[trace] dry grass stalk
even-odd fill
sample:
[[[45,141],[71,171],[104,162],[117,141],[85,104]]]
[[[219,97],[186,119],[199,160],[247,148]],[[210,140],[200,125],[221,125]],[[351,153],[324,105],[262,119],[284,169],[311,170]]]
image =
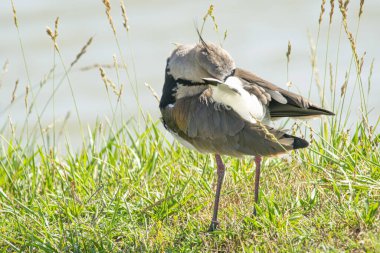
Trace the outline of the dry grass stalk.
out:
[[[30,88],[28,84],[27,83],[25,90],[25,94],[24,101],[26,109],[27,112],[28,110],[28,99]]]
[[[321,24],[323,15],[325,11],[325,6],[324,8],[326,1],[327,0],[322,0],[321,6],[321,10],[319,18],[318,23]]]
[[[345,80],[341,88],[341,97],[343,97],[346,92],[348,81],[348,74],[346,71]]]
[[[317,61],[316,46],[309,32],[308,35],[310,43],[310,49],[311,53],[310,58],[312,68],[313,76],[316,82],[316,85],[318,89],[319,95],[323,102],[323,89],[320,81],[318,68],[317,67]]]
[[[114,87],[113,91],[117,97],[118,98],[117,101],[119,102],[124,89],[124,85],[122,84],[121,83],[119,91],[118,89],[117,91],[116,85],[115,88]],[[114,67],[116,71],[118,76],[119,76],[118,73],[119,73],[118,66],[119,65],[118,62],[116,55],[113,55],[113,61]]]
[[[330,91],[332,95],[335,89],[335,84],[333,76],[333,67],[331,63],[330,61],[329,66],[330,82]]]
[[[296,122],[295,121],[291,128],[292,130],[292,135],[296,135],[297,131],[300,129],[300,125]]]
[[[9,60],[7,59],[4,64],[2,68],[2,75],[6,73],[7,71],[8,73]]]
[[[151,93],[155,98],[159,103],[160,101],[159,97],[158,95],[155,91],[152,86],[147,83],[145,83],[145,86],[149,89]]]
[[[109,87],[108,83],[109,81],[103,68],[101,67],[99,67],[100,74],[102,79],[107,91],[108,91],[108,85]]]
[[[66,114],[62,124],[62,126],[58,134],[61,135],[63,134],[64,130],[65,127],[68,121],[68,118],[69,120],[71,114],[69,110]]]
[[[359,70],[360,64],[360,60],[357,53],[356,43],[354,38],[351,32],[349,31],[347,21],[347,9],[349,1],[350,0],[346,0],[344,3],[343,0],[338,0],[339,4],[339,8],[343,18],[343,24],[345,32],[347,35],[350,42],[351,48],[353,52],[355,61],[357,68],[358,72]]]
[[[371,87],[371,80],[373,72],[374,62],[374,58],[371,63],[370,70],[368,78],[368,94],[370,93]]]
[[[363,12],[364,0],[360,0],[359,16],[359,18],[360,18]]]
[[[76,55],[76,57],[72,63],[70,65],[71,67],[76,64],[81,57],[86,53],[87,48],[91,45],[93,38],[93,37],[94,36],[90,37],[86,44],[82,47],[80,52]]]
[[[323,90],[319,76],[319,72],[317,66],[317,62],[316,47],[311,37],[309,35],[310,45],[311,54],[310,58],[312,67],[313,74],[314,72],[314,77],[319,94],[320,98],[324,97],[323,96]]]
[[[12,94],[11,105],[13,103],[16,97],[15,92],[16,94],[17,87],[18,89],[19,80],[17,79],[15,83],[15,84]]]
[[[9,62],[10,61],[6,60],[2,68],[2,71],[0,75],[0,89],[2,85],[2,81],[4,76],[8,71],[8,68]]]
[[[228,35],[228,31],[226,29],[224,33],[223,40],[225,41]]]
[[[49,71],[48,73],[44,75],[44,76],[40,81],[40,87],[42,87],[45,83],[46,85],[47,80],[50,79],[50,78],[52,75],[55,69],[55,66],[53,66]]]
[[[311,65],[314,72],[314,68],[315,69],[317,65],[316,52],[316,47],[314,42],[309,32],[308,35],[309,39],[311,55],[310,54]]]
[[[334,6],[335,8],[334,4],[334,0],[330,0],[330,9],[329,20],[329,24],[333,23],[332,22],[332,19],[334,11]]]
[[[279,141],[274,134],[270,133],[266,125],[265,125],[259,120],[254,116],[251,113],[252,118],[256,120],[256,123],[259,127],[264,133],[266,139],[270,140],[277,143],[278,144],[282,147],[284,151],[287,151]]]
[[[113,21],[110,11],[111,11],[111,7],[110,2],[109,0],[104,0],[102,1],[106,9],[106,12],[107,18],[114,34],[116,37],[116,31]]]
[[[13,13],[13,17],[14,23],[16,27],[17,29],[18,27],[18,22],[16,8],[15,8],[13,0],[11,0],[12,7]]]
[[[59,17],[57,17],[55,21],[55,28],[54,32],[49,28],[51,27],[47,27],[46,30],[46,31],[48,35],[52,40],[54,42],[54,46],[57,51],[59,51],[58,45],[57,43],[58,31],[58,27]]]
[[[118,92],[119,93],[115,95],[117,95],[117,101],[119,102],[124,91],[124,86],[122,83]]]
[[[55,26],[54,24],[55,30],[54,31],[56,39],[58,36],[58,26],[59,18],[58,16],[55,20]]]
[[[315,141],[313,133],[314,131],[312,127],[308,124],[306,124],[309,129],[310,133],[309,131],[309,143],[311,144]]]
[[[126,14],[126,7],[125,9],[124,1],[122,0],[120,0],[120,5],[122,13],[123,23],[123,25],[127,32],[129,31],[128,18]]]
[[[359,74],[362,72],[363,62],[364,64],[364,58],[366,54],[366,52],[364,52],[362,57],[360,59]]]
[[[15,128],[14,124],[10,115],[8,115],[8,119],[10,128],[11,130],[12,136],[15,136]]]
[[[113,91],[116,96],[121,96],[121,90],[118,90],[116,86],[107,76],[103,68],[101,67],[99,67],[100,74],[107,91],[108,93],[108,87],[110,87],[112,91]]]
[[[95,68],[98,69],[100,67],[102,67],[104,69],[111,69],[115,68],[115,66],[114,64],[94,64],[92,65],[91,65],[80,68],[81,71],[86,71],[91,70]],[[116,66],[118,68],[120,68],[127,69],[126,64],[119,64],[119,62]]]
[[[291,45],[290,41],[288,41],[288,45],[286,55],[287,59],[287,63],[289,63],[290,59],[291,51]]]

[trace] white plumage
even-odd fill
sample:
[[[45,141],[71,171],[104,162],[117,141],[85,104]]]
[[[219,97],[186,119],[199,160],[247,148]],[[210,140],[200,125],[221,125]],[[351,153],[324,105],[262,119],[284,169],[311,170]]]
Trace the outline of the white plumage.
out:
[[[211,86],[212,92],[212,99],[216,102],[227,106],[233,109],[237,113],[244,119],[253,124],[264,119],[266,113],[266,109],[256,96],[250,94],[244,89],[242,85],[242,81],[236,77],[232,76],[227,78],[225,82],[216,86]]]

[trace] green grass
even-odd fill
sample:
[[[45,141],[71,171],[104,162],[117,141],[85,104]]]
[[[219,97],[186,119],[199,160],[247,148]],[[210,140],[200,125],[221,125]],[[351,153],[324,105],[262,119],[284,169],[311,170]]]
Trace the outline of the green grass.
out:
[[[380,250],[380,165],[378,121],[371,125],[366,114],[348,131],[347,122],[349,95],[335,96],[335,88],[330,100],[337,113],[336,117],[321,121],[321,128],[314,129],[302,123],[293,126],[293,133],[313,141],[308,149],[292,152],[281,158],[264,159],[261,184],[260,202],[257,207],[258,215],[252,217],[253,205],[254,164],[252,158],[238,159],[223,156],[227,170],[222,192],[219,216],[221,228],[211,233],[207,232],[211,218],[215,187],[215,161],[211,155],[201,155],[168,140],[168,134],[162,128],[160,123],[141,111],[145,123],[143,127],[135,123],[126,123],[120,126],[112,120],[108,125],[100,124],[90,127],[87,137],[83,136],[83,147],[74,152],[68,144],[64,153],[60,153],[46,141],[59,135],[53,126],[53,133],[42,131],[42,126],[27,131],[30,138],[25,142],[25,134],[17,138],[12,125],[3,125],[0,140],[0,251],[7,252],[131,252],[141,251],[162,252],[236,251],[241,252],[267,251],[298,252],[302,251],[373,252]],[[357,86],[360,91],[368,90],[361,80],[361,72],[353,59],[352,71],[356,71],[358,78],[348,84]],[[114,117],[123,110],[121,103],[113,107]],[[365,108],[367,96],[361,91],[361,107]],[[71,67],[66,70],[65,76],[70,75]]]
[[[21,146],[10,143],[8,147],[3,146],[1,155],[0,194],[0,248],[12,251],[114,251],[255,251],[348,250],[377,251],[380,245],[379,201],[380,197],[380,156],[378,150],[380,135],[371,140],[358,126],[357,132],[348,137],[345,133],[333,136],[327,144],[324,140],[314,142],[310,148],[279,159],[265,159],[263,167],[260,200],[257,217],[251,216],[253,205],[253,163],[251,159],[238,160],[224,157],[228,168],[222,195],[220,216],[221,226],[217,232],[207,233],[210,220],[214,194],[215,166],[212,156],[199,154],[168,142],[156,123],[151,122],[137,137],[130,137],[127,126],[103,141],[99,132],[94,132],[92,144],[84,148],[78,153],[71,153],[63,157],[52,156],[39,149],[30,154],[25,154]]]

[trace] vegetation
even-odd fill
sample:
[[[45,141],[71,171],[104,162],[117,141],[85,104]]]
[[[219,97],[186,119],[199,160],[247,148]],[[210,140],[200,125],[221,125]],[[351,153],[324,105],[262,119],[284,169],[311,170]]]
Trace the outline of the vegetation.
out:
[[[222,191],[220,214],[221,228],[213,233],[207,232],[210,220],[215,186],[215,161],[211,155],[204,155],[191,151],[168,139],[157,121],[142,112],[141,116],[144,120],[144,130],[138,130],[134,123],[108,124],[97,123],[88,133],[79,152],[73,152],[68,144],[65,154],[59,154],[47,140],[56,138],[59,132],[45,131],[41,126],[30,132],[28,141],[17,136],[11,121],[2,128],[0,154],[0,249],[4,252],[76,252],[195,251],[242,251],[246,252],[263,251],[378,251],[380,247],[380,155],[379,151],[380,139],[377,128],[380,119],[372,125],[368,120],[368,110],[366,102],[370,86],[362,81],[361,72],[364,60],[357,53],[355,38],[348,29],[345,15],[348,2],[338,1],[342,22],[342,40],[347,37],[352,49],[352,71],[356,73],[356,80],[349,80],[348,75],[340,93],[330,65],[331,96],[326,95],[327,80],[320,86],[321,102],[329,100],[337,115],[333,118],[321,120],[321,127],[313,128],[305,122],[294,123],[292,130],[299,135],[306,135],[311,142],[310,148],[278,158],[264,159],[258,216],[252,217],[254,171],[252,158],[240,159],[223,157],[228,169]],[[353,93],[348,95],[345,90],[348,85],[354,85],[360,93],[362,117],[353,128],[347,128],[347,117]],[[100,68],[101,77],[108,88],[116,94],[116,99],[120,98],[121,91]],[[57,39],[58,19],[54,30],[47,31],[60,58],[60,53]],[[104,1],[111,26],[113,26],[109,2]],[[14,11],[16,29],[18,25],[16,11]],[[323,0],[320,24],[325,7]],[[214,18],[211,7],[207,15]],[[134,94],[138,101],[137,85]],[[66,67],[66,78],[71,67]],[[37,139],[43,139],[42,144],[38,144]],[[291,54],[290,43],[287,56]]]

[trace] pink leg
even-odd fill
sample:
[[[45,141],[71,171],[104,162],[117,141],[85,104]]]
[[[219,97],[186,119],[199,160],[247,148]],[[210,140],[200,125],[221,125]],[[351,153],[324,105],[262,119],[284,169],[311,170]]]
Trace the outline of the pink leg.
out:
[[[255,205],[258,204],[259,190],[260,173],[261,165],[261,160],[262,160],[261,156],[256,156],[255,159],[256,170],[255,171],[255,186],[254,199]],[[257,216],[256,215],[256,208],[254,205],[253,215]]]
[[[209,231],[213,231],[217,228],[218,222],[217,218],[220,196],[221,189],[225,173],[225,167],[219,154],[215,154],[215,157],[217,165],[217,175],[218,177],[217,182],[217,186],[215,198],[214,205],[213,215]]]

